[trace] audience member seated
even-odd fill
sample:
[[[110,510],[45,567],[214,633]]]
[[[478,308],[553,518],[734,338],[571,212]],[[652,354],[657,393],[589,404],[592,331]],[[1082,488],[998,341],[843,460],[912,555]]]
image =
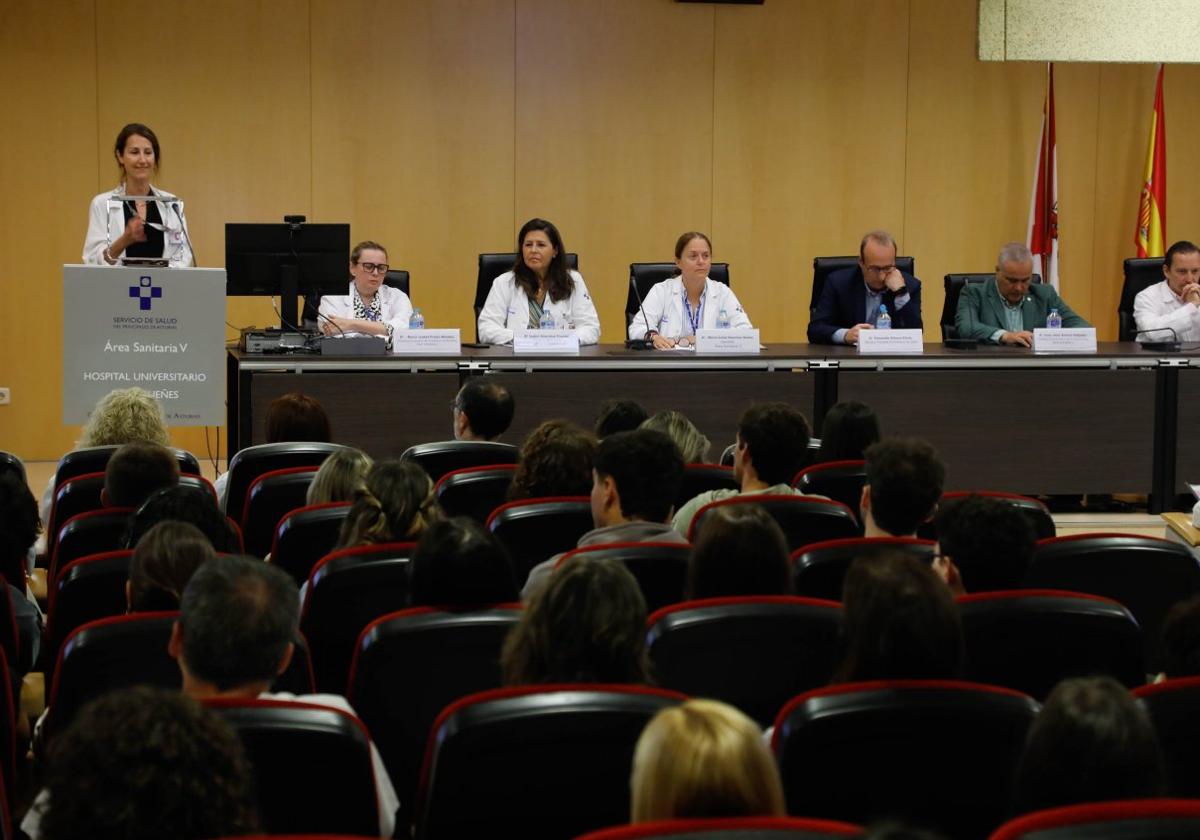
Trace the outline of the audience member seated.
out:
[[[638,584],[630,572],[618,560],[579,556],[558,568],[545,585],[534,592],[519,621],[505,640],[501,663],[506,685],[562,683],[647,683],[649,667],[645,645],[646,606]]]
[[[636,429],[649,418],[649,413],[640,403],[629,399],[609,399],[602,404],[594,426],[594,432],[599,439],[603,439],[614,433],[622,431],[630,431]]]
[[[210,493],[192,486],[179,485],[155,491],[131,517],[125,531],[124,547],[133,549],[148,530],[160,522],[170,520],[190,523],[196,527],[207,537],[215,551],[221,553],[237,553],[240,549],[237,533],[227,518],[218,508]]]
[[[433,492],[433,485],[427,473],[417,463],[395,460],[375,463],[368,471],[364,488],[359,491],[341,527],[337,549],[391,542],[403,542],[417,539],[429,523],[441,517]]]
[[[311,505],[332,502],[348,502],[353,501],[358,491],[365,487],[366,476],[374,462],[366,453],[356,449],[335,451],[328,456],[321,465],[307,491],[306,504]]]
[[[477,376],[469,379],[456,396],[453,409],[454,438],[458,440],[475,441],[496,441],[510,427],[514,414],[514,401],[508,389],[485,376]]]
[[[863,460],[867,448],[881,439],[879,419],[872,409],[864,403],[857,401],[844,401],[836,404],[826,413],[821,429],[820,447],[815,462],[820,463],[843,460]]]
[[[786,538],[776,521],[758,505],[739,505],[714,509],[705,519],[691,552],[688,571],[687,598],[692,599],[737,596],[790,594],[791,588]]]
[[[598,441],[593,434],[567,420],[547,420],[531,432],[521,448],[520,459],[506,497],[511,501],[541,497],[586,495],[592,486],[592,468]]]
[[[955,593],[1019,589],[1033,558],[1036,539],[1033,528],[1027,517],[1011,504],[995,499],[973,495],[949,501],[939,510],[936,517],[939,545],[936,553],[935,568]]]
[[[711,502],[741,494],[799,494],[791,485],[791,481],[804,465],[807,457],[807,448],[811,435],[808,422],[799,411],[783,403],[754,404],[742,414],[737,429],[733,471],[740,490],[720,489],[703,492],[683,505],[674,517],[673,526],[686,538],[693,519],[700,509]]]
[[[778,768],[757,725],[736,708],[713,700],[695,699],[658,712],[643,731],[636,746],[630,784],[632,797],[631,823],[670,819],[786,815],[785,802]]]
[[[180,599],[188,581],[199,566],[216,555],[207,537],[193,525],[183,521],[161,521],[152,527],[139,539],[131,557],[126,592],[129,613],[179,610]]]
[[[179,469],[175,454],[165,447],[154,443],[138,441],[122,445],[112,455],[106,465],[104,485],[101,494],[104,506],[137,508],[153,493],[160,489],[173,486],[179,483]]]
[[[43,616],[27,584],[27,573],[32,570],[33,558],[32,550],[41,528],[36,501],[28,486],[21,477],[11,472],[0,473],[0,572],[8,582],[10,597],[16,620],[22,661],[30,663],[37,661],[44,621]],[[16,662],[9,664],[10,668],[17,668]]]
[[[174,626],[168,650],[180,665],[184,693],[198,699],[214,697],[289,700],[324,706],[355,714],[343,696],[328,694],[296,695],[270,692],[271,683],[287,669],[295,649],[293,642],[299,626],[299,599],[296,585],[288,574],[260,560],[246,557],[218,557],[203,564],[192,577],[184,591],[178,620]],[[375,746],[371,747],[380,813],[381,833],[391,837],[398,803],[394,788]]]
[[[926,562],[895,552],[882,552],[867,558],[859,558],[851,564],[844,581],[841,658],[833,679],[834,683],[890,679],[955,679],[961,676],[964,657],[964,643],[959,611],[950,592]]]
[[[640,428],[663,432],[673,441],[679,449],[685,464],[707,463],[711,446],[710,442],[688,418],[678,411],[669,410],[656,413],[641,424]]]
[[[865,537],[914,537],[919,525],[932,518],[941,495],[945,478],[945,468],[933,447],[925,441],[913,438],[889,438],[870,446],[865,452],[866,478],[860,505]]]
[[[196,840],[256,833],[258,824],[252,774],[239,737],[217,713],[178,693],[150,687],[137,687],[110,692],[85,706],[68,729],[56,737],[49,753],[45,786],[20,826],[32,840],[119,840]]]
[[[683,477],[684,463],[677,447],[665,433],[644,428],[632,431],[617,432],[603,439],[597,448],[591,490],[591,505],[594,528],[579,539],[577,547],[623,542],[657,542],[686,543],[685,539],[670,524],[673,502]],[[527,600],[550,576],[561,554],[533,567],[522,591],[522,597]]]
[[[516,601],[518,596],[508,552],[496,537],[477,522],[467,517],[457,517],[432,523],[423,533],[411,560],[411,600],[413,606],[471,607]]]
[[[1171,678],[1200,676],[1200,594],[1176,603],[1169,611],[1162,626],[1163,671],[1156,677],[1156,682]]]
[[[1015,814],[1081,803],[1165,796],[1165,762],[1152,724],[1143,709],[1121,684],[1109,677],[1065,679],[1054,689],[1028,732],[1015,783]]]

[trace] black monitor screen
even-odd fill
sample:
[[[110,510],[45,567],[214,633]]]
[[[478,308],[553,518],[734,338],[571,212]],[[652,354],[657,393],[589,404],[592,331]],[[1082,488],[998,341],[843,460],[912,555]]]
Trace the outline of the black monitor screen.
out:
[[[349,224],[227,223],[225,233],[226,259],[226,292],[228,296],[275,296],[281,293],[281,267],[295,265],[298,270],[298,294],[346,294],[349,281]]]

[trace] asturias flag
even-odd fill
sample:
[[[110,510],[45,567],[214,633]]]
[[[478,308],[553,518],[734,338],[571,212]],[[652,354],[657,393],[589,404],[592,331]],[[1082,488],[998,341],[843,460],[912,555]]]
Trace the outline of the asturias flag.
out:
[[[1138,219],[1135,240],[1138,257],[1148,257],[1163,256],[1165,252],[1166,224],[1166,175],[1165,120],[1163,97],[1163,77],[1164,65],[1160,65],[1157,77],[1157,84],[1143,181],[1140,194]]]
[[[1056,139],[1053,76],[1053,65],[1049,64],[1048,68],[1046,97],[1044,103],[1041,137],[1031,199],[1027,243],[1033,256],[1034,265],[1033,271],[1043,277],[1043,281],[1059,289],[1058,260],[1059,247],[1058,238],[1058,195]]]

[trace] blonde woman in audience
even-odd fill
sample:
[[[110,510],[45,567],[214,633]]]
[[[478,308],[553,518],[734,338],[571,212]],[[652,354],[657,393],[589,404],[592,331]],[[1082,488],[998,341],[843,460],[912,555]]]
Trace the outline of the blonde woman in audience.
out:
[[[359,490],[340,532],[337,549],[388,542],[416,540],[431,522],[441,518],[433,492],[433,483],[423,468],[413,462],[391,460],[374,464],[367,473],[364,487]]]
[[[374,462],[368,455],[358,449],[337,451],[328,456],[322,464],[307,492],[306,503],[310,505],[333,502],[353,501],[357,492],[365,487],[366,477]]]
[[[785,815],[785,801],[778,769],[758,726],[742,712],[726,704],[710,700],[691,700],[661,711],[648,724],[639,739],[635,752],[631,781],[632,805],[631,822],[637,823],[663,819]]]
[[[655,414],[643,422],[640,427],[663,432],[674,441],[679,448],[685,464],[698,463],[707,463],[711,444],[710,440],[682,413],[672,410],[667,410]]]

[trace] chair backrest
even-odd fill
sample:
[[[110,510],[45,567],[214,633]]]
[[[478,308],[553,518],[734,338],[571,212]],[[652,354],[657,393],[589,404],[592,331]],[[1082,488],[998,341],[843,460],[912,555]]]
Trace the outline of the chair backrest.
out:
[[[314,567],[308,579],[301,620],[301,630],[310,643],[317,687],[321,692],[342,693],[345,689],[356,642],[362,629],[377,618],[408,606],[410,595],[410,559],[416,543],[396,542],[344,549],[327,555]]]
[[[982,837],[1002,822],[1010,806],[1010,787],[1027,732],[1040,708],[1034,699],[1009,689],[951,680],[897,680],[842,684],[818,689],[798,696],[783,707],[776,720],[773,738],[789,812],[867,824],[883,816],[937,831],[954,840]]]
[[[1123,271],[1124,279],[1118,307],[1118,340],[1124,342],[1136,341],[1137,328],[1133,313],[1134,303],[1137,295],[1150,286],[1165,279],[1163,273],[1164,257],[1150,257],[1148,258],[1128,258],[1123,261]],[[1170,337],[1165,334],[1154,333],[1146,336],[1146,340],[1163,340]]]
[[[1200,835],[1200,801],[1178,799],[1140,799],[1075,805],[1033,812],[1004,823],[991,836],[990,840],[1190,840]]]
[[[651,542],[620,542],[587,546],[570,550],[559,559],[556,568],[573,557],[582,556],[612,558],[624,564],[637,581],[646,602],[648,612],[683,601],[685,591],[691,546],[681,543]]]
[[[53,661],[62,642],[76,629],[86,623],[107,617],[126,613],[126,587],[133,550],[123,549],[90,555],[74,560],[59,570],[58,576],[49,586],[46,661]]]
[[[797,495],[780,495],[755,493],[736,496],[711,502],[700,509],[693,519],[688,535],[689,541],[694,543],[707,513],[719,507],[749,504],[760,505],[775,519],[783,531],[790,551],[818,541],[856,536],[859,532],[859,525],[852,512],[847,506],[839,502]]]
[[[636,285],[638,296],[644,301],[651,288],[658,283],[674,276],[679,271],[674,262],[630,263],[630,286],[627,292],[627,300],[625,308],[625,322],[627,328],[639,311],[638,297],[634,295],[633,286]],[[730,286],[729,263],[711,263],[708,277],[712,280]]]
[[[824,496],[847,505],[861,524],[860,508],[862,489],[866,483],[865,459],[830,461],[811,465],[801,470],[792,482],[793,487],[806,494]]]
[[[1174,796],[1200,798],[1200,715],[1195,714],[1200,705],[1200,677],[1182,677],[1136,688],[1133,693],[1153,723],[1165,758],[1169,792]]]
[[[0,653],[4,653],[4,665],[19,678],[30,672],[35,664],[32,660],[34,646],[31,639],[27,643],[19,634],[13,598],[22,596],[9,589],[5,578],[0,574]]]
[[[320,559],[334,550],[343,523],[352,505],[348,502],[330,502],[298,508],[285,515],[277,525],[271,547],[271,562],[290,574],[299,586],[306,582],[312,570]]]
[[[454,702],[442,711],[430,732],[417,800],[417,837],[430,838],[485,836],[498,826],[520,826],[522,838],[572,837],[582,832],[627,821],[630,807],[629,774],[635,745],[646,723],[660,710],[684,701],[684,695],[655,688],[588,684],[508,688],[474,694]]]
[[[473,306],[476,323],[495,279],[500,275],[511,270],[515,264],[518,254],[514,252],[508,253],[480,253],[478,257],[478,268],[476,292]],[[578,271],[578,255],[574,253],[566,253],[568,269]],[[479,342],[478,327],[476,327],[476,341]]]
[[[10,472],[18,476],[22,481],[26,481],[26,471],[23,463],[15,454],[5,451],[0,451],[0,474]]]
[[[275,532],[282,518],[292,511],[306,506],[307,491],[314,479],[319,468],[315,466],[299,466],[275,470],[263,474],[254,479],[247,491],[240,520],[246,552],[260,558],[265,558],[271,549]]]
[[[684,504],[701,493],[712,490],[726,489],[739,490],[739,485],[731,466],[708,464],[685,464],[682,480],[675,501],[676,511]]]
[[[945,298],[940,321],[942,340],[957,337],[955,326],[958,304],[963,288],[968,284],[980,284],[993,280],[997,274],[993,271],[984,273],[954,273],[944,275]],[[1031,282],[1035,284],[1040,284],[1042,279],[1040,274],[1034,273]]]
[[[519,461],[520,449],[514,445],[500,442],[447,440],[414,445],[405,450],[400,459],[414,461],[424,468],[435,483],[448,473],[470,467],[515,464]]]
[[[55,474],[55,487],[67,480],[76,476],[96,472],[103,472],[111,455],[120,447],[116,445],[79,448],[64,454],[58,463]],[[197,475],[201,474],[198,460],[193,454],[181,449],[175,448],[171,450],[175,455],[181,474]]]
[[[513,575],[518,588],[523,587],[531,569],[552,556],[575,548],[579,538],[594,527],[589,497],[549,497],[529,499],[506,503],[492,512],[485,526],[506,546],[513,564]]]
[[[45,527],[45,532],[52,535],[56,533],[60,525],[78,514],[101,509],[103,505],[101,498],[106,472],[100,471],[75,476],[64,481],[54,489],[50,511]]]
[[[446,473],[436,483],[435,492],[439,505],[448,516],[467,516],[481,523],[485,523],[492,512],[506,502],[506,495],[516,468],[515,464],[468,467]]]
[[[790,560],[793,588],[797,595],[841,601],[844,578],[852,562],[858,557],[896,551],[932,563],[936,543],[932,541],[906,537],[888,537],[876,538],[854,537],[819,542],[804,546],[791,554]]]
[[[813,261],[813,286],[810,301],[810,314],[816,307],[821,295],[826,280],[831,273],[847,268],[852,268],[858,265],[859,258],[855,256],[833,256],[831,257],[815,257]],[[896,267],[909,274],[915,274],[914,258],[907,256],[898,256],[895,263]]]
[[[1114,599],[1129,609],[1142,629],[1146,664],[1151,672],[1159,671],[1161,627],[1170,606],[1200,591],[1200,563],[1186,546],[1160,538],[1115,534],[1088,534],[1041,540],[1037,545],[1033,562],[1025,577],[1024,588],[1057,589],[1084,592]]]
[[[520,605],[503,605],[476,610],[451,612],[429,607],[412,608],[384,615],[364,627],[356,645],[346,696],[369,729],[384,760],[403,807],[411,809],[416,793],[425,746],[434,721],[444,707],[466,695],[502,686],[500,655],[505,637],[520,618]]]
[[[386,272],[384,283],[388,286],[398,289],[406,294],[411,300],[412,294],[410,288],[410,275],[409,271],[401,269],[390,269]]]
[[[765,817],[697,818],[653,821],[604,829],[582,835],[576,840],[641,840],[645,838],[658,838],[674,840],[782,840],[829,840],[840,837],[860,837],[863,833],[863,827],[836,821],[789,817]]]
[[[263,444],[247,447],[235,453],[229,463],[226,489],[225,512],[234,517],[239,517],[243,511],[247,492],[253,480],[267,472],[293,467],[310,466],[319,467],[332,452],[352,449],[341,444],[317,442],[283,442]]]
[[[19,676],[10,669],[6,654],[0,648],[0,778],[0,840],[8,840],[12,835],[8,803],[19,789],[17,771],[17,746],[16,721],[19,714],[18,697],[14,692],[14,685],[20,685]],[[22,739],[22,751],[27,741]]]
[[[1046,539],[1056,536],[1056,528],[1053,517],[1045,504],[1037,498],[1011,493],[992,491],[953,491],[944,493],[939,501],[939,507],[955,500],[974,495],[1005,502],[1014,506],[1027,518],[1033,528],[1036,539]],[[937,540],[936,517],[919,524],[916,536],[926,539]]]
[[[361,721],[344,709],[304,701],[303,696],[297,700],[247,699],[211,699],[203,702],[223,717],[238,733],[252,767],[264,833],[308,832],[317,833],[334,832],[374,836],[382,834],[370,746],[370,737]]]
[[[52,581],[57,579],[58,571],[71,561],[88,555],[119,549],[129,517],[134,513],[134,509],[121,507],[100,509],[79,514],[64,522],[54,537],[48,569],[47,580]]]
[[[715,698],[736,706],[764,727],[771,726],[779,709],[796,694],[828,683],[835,668],[842,607],[833,601],[787,596],[752,596],[693,600],[656,610],[648,619],[647,646],[658,685],[690,695]]]
[[[1105,673],[1132,689],[1145,682],[1141,628],[1126,608],[1113,600],[1092,595],[1054,590],[1022,590],[972,594],[958,597],[966,651],[966,677],[973,681],[1009,687],[1043,700],[1061,679]]]

